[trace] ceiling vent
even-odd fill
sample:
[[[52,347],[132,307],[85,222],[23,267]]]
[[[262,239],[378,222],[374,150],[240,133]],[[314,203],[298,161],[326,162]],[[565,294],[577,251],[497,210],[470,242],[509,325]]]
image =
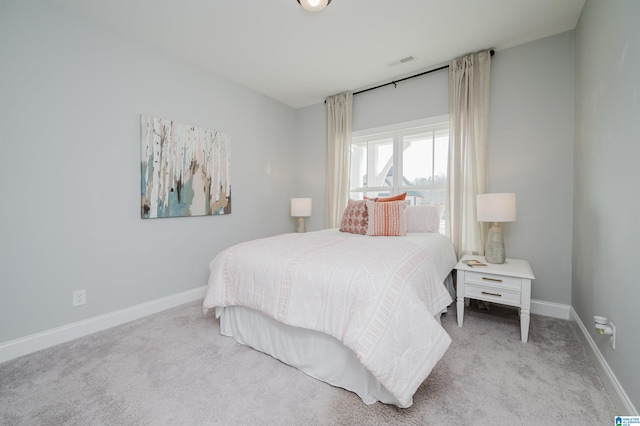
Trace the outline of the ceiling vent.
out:
[[[393,67],[402,64],[412,61],[416,59],[415,55],[410,55],[396,61],[389,64],[388,65],[389,67]]]

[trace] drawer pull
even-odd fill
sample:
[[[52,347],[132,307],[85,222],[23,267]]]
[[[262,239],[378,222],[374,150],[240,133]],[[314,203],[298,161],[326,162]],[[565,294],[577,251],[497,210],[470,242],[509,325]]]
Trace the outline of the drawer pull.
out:
[[[502,295],[497,293],[488,292],[484,291],[482,291],[482,294],[485,295],[489,295],[498,297],[502,297]]]
[[[490,278],[486,277],[482,277],[482,280],[498,282],[502,282],[502,280],[500,279]]]

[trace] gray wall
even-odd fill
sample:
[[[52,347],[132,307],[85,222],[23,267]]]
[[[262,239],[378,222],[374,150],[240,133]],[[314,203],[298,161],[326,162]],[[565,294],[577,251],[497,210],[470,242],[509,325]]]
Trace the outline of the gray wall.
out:
[[[297,110],[296,114],[296,142],[295,155],[296,159],[295,172],[296,179],[295,186],[296,197],[309,197],[313,200],[311,217],[307,218],[306,225],[308,231],[320,230],[324,228],[325,175],[326,153],[326,120],[325,105],[321,103]]]
[[[640,158],[640,84],[638,79],[640,67],[640,3],[635,0],[619,0],[606,2],[587,0],[576,31],[576,118],[573,241],[573,271],[572,306],[590,331],[595,342],[636,408],[640,407],[640,370],[637,365],[640,352],[640,310],[637,305],[640,298],[640,286],[635,276],[640,238],[637,222],[640,217],[640,180],[638,176],[638,162]],[[597,335],[593,330],[593,315],[603,315],[613,321],[617,328],[615,352],[609,345],[609,337]]]
[[[490,138],[488,156],[489,192],[515,192],[517,200],[517,221],[503,224],[507,257],[528,259],[536,278],[532,285],[532,297],[539,300],[571,305],[571,239],[573,167],[574,72],[574,32],[570,31],[505,50],[497,52],[492,62],[490,110]]]
[[[4,1],[0,3],[0,140],[0,343],[13,339],[206,285],[209,263],[219,250],[239,241],[292,230],[288,199],[294,195],[295,110],[264,96],[75,17],[48,1]],[[154,115],[229,133],[232,146],[232,215],[226,216],[140,220],[140,114]],[[87,289],[87,305],[71,308],[72,290]]]
[[[436,116],[448,114],[448,69],[437,71],[399,83],[359,94],[354,96],[353,105],[353,121],[352,125],[353,131],[361,130]],[[439,68],[439,65],[432,68]]]
[[[493,192],[513,192],[517,193],[518,217],[516,222],[503,224],[508,256],[530,260],[535,276],[531,297],[539,300],[569,305],[571,301],[571,239],[573,144],[573,92],[574,35],[572,31],[498,52],[492,59],[490,132],[489,151],[489,190]],[[448,113],[448,71],[439,71],[404,82],[354,96],[353,113],[353,131]],[[298,111],[298,143],[305,155],[298,157],[298,164],[303,174],[312,169],[317,176],[312,184],[306,184],[306,179],[300,180],[296,188],[297,192],[313,194],[315,198],[324,197],[324,168],[320,169],[315,158],[324,158],[326,129],[317,125],[325,120],[325,111],[322,103]],[[321,229],[323,223],[321,211],[314,211],[313,224],[316,229]]]

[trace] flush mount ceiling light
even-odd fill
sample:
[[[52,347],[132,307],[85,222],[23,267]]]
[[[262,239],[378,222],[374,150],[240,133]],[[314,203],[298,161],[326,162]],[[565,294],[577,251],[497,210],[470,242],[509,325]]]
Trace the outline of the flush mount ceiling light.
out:
[[[296,0],[305,10],[313,12],[321,11],[322,10],[331,3],[331,0]]]

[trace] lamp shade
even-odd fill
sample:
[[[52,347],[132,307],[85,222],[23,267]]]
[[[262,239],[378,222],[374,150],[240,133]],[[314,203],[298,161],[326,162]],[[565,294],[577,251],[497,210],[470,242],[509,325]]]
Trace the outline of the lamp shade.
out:
[[[481,222],[511,222],[516,220],[516,198],[514,193],[488,193],[477,195],[477,220]]]
[[[332,0],[297,0],[300,5],[306,10],[308,11],[315,12],[323,10],[331,1]]]
[[[311,216],[312,208],[312,198],[291,198],[291,216],[298,217],[307,217]]]

